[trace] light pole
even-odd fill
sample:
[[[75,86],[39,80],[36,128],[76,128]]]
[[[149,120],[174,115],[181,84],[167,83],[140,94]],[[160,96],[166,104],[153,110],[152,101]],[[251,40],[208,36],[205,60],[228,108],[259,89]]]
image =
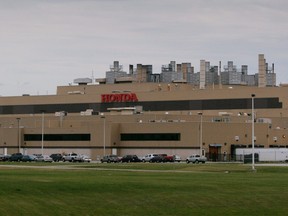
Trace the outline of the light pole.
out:
[[[7,155],[7,149],[6,142],[4,142],[4,155]]]
[[[42,124],[41,129],[42,127],[41,132],[41,153],[43,156],[44,148],[44,112],[46,111],[42,110],[41,113],[42,111],[42,122],[41,126]]]
[[[106,119],[104,115],[101,116],[101,117],[103,120],[103,156],[107,155],[106,154]]]
[[[202,142],[203,136],[202,128],[203,124],[203,119],[202,118],[203,114],[204,113],[200,112],[197,114],[200,115],[200,126],[199,131],[200,129],[199,134],[200,134],[199,137],[199,141],[200,151],[200,155],[201,157],[203,153],[202,148],[202,144],[203,140]]]
[[[252,119],[252,171],[255,171],[255,163],[254,148],[254,117],[255,119],[254,114],[254,100],[255,94],[251,94],[252,102],[252,115],[251,113]]]
[[[17,132],[17,137],[18,151],[20,154],[20,119],[22,118],[16,118],[17,120],[17,127],[18,125]]]

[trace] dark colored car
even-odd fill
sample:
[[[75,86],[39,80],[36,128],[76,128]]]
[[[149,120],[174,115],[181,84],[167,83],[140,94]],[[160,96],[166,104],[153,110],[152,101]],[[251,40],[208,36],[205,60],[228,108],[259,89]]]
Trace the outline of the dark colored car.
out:
[[[121,162],[142,162],[142,160],[137,157],[139,156],[135,155],[126,155],[121,158]]]
[[[13,153],[9,159],[9,161],[16,161],[20,162],[22,160],[23,154],[21,153],[14,153],[14,155]]]
[[[56,154],[51,154],[50,156],[53,160],[54,162],[58,162],[63,160],[63,158],[62,154],[58,153],[54,153]]]
[[[31,162],[36,160],[36,156],[34,155],[23,155],[21,159],[22,162]]]
[[[9,158],[12,156],[9,154],[1,154],[0,157],[0,161],[9,161]]]
[[[174,162],[174,156],[172,155],[164,155],[164,161],[162,162]]]
[[[162,162],[166,162],[166,161],[165,157],[168,155],[160,154],[156,156],[152,158],[151,158],[149,162],[153,163],[157,162],[158,163]]]

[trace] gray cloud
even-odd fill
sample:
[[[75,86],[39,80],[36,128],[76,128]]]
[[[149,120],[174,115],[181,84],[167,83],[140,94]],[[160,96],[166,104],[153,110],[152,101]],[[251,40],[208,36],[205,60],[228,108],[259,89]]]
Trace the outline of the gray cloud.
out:
[[[1,81],[0,95],[17,95],[22,94],[24,90],[17,87],[17,82],[25,83],[25,92],[30,94],[55,92],[57,85],[64,85],[70,82],[75,78],[90,76],[93,69],[95,77],[102,77],[114,60],[119,60],[127,69],[129,64],[153,64],[154,72],[159,72],[161,65],[166,64],[171,60],[179,62],[191,62],[198,69],[200,59],[205,59],[214,64],[223,61],[233,60],[237,65],[248,64],[252,74],[257,70],[257,53],[264,53],[268,62],[274,62],[279,82],[288,82],[285,73],[288,61],[286,56],[288,31],[286,22],[287,18],[288,1],[282,0],[269,1],[265,0],[206,0],[152,0],[140,1],[124,0],[88,0],[82,1],[61,0],[53,1],[37,0],[15,1],[0,1],[0,50],[1,75],[5,74],[5,79]]]

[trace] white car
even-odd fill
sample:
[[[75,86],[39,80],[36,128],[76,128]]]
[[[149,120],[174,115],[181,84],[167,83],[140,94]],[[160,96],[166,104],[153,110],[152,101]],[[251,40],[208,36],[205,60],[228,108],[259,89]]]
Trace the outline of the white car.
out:
[[[173,158],[174,162],[181,162],[181,157],[178,155],[173,155]]]
[[[154,157],[159,155],[157,154],[148,154],[146,155],[142,158],[143,163],[144,162],[150,162],[150,160]]]
[[[82,162],[82,158],[80,154],[79,156],[77,153],[70,153],[63,156],[63,162],[67,161],[72,162]]]
[[[85,155],[81,155],[83,162],[88,162],[89,164],[92,160],[89,156]]]
[[[196,154],[194,155],[192,155],[188,157],[187,156],[186,163],[191,163],[189,162],[196,163],[204,163],[208,160],[207,159],[205,156],[201,156]]]

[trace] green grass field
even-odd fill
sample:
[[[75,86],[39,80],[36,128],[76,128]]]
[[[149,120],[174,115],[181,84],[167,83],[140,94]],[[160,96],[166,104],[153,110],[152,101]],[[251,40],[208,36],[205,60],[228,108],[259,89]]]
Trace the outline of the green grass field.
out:
[[[44,165],[29,163],[22,163],[12,167],[12,163],[2,163],[0,169],[0,215],[63,215],[140,215],[287,215],[288,206],[287,202],[288,194],[288,167],[257,167],[257,172],[251,172],[249,165],[239,164],[156,164],[80,164],[64,163]]]

